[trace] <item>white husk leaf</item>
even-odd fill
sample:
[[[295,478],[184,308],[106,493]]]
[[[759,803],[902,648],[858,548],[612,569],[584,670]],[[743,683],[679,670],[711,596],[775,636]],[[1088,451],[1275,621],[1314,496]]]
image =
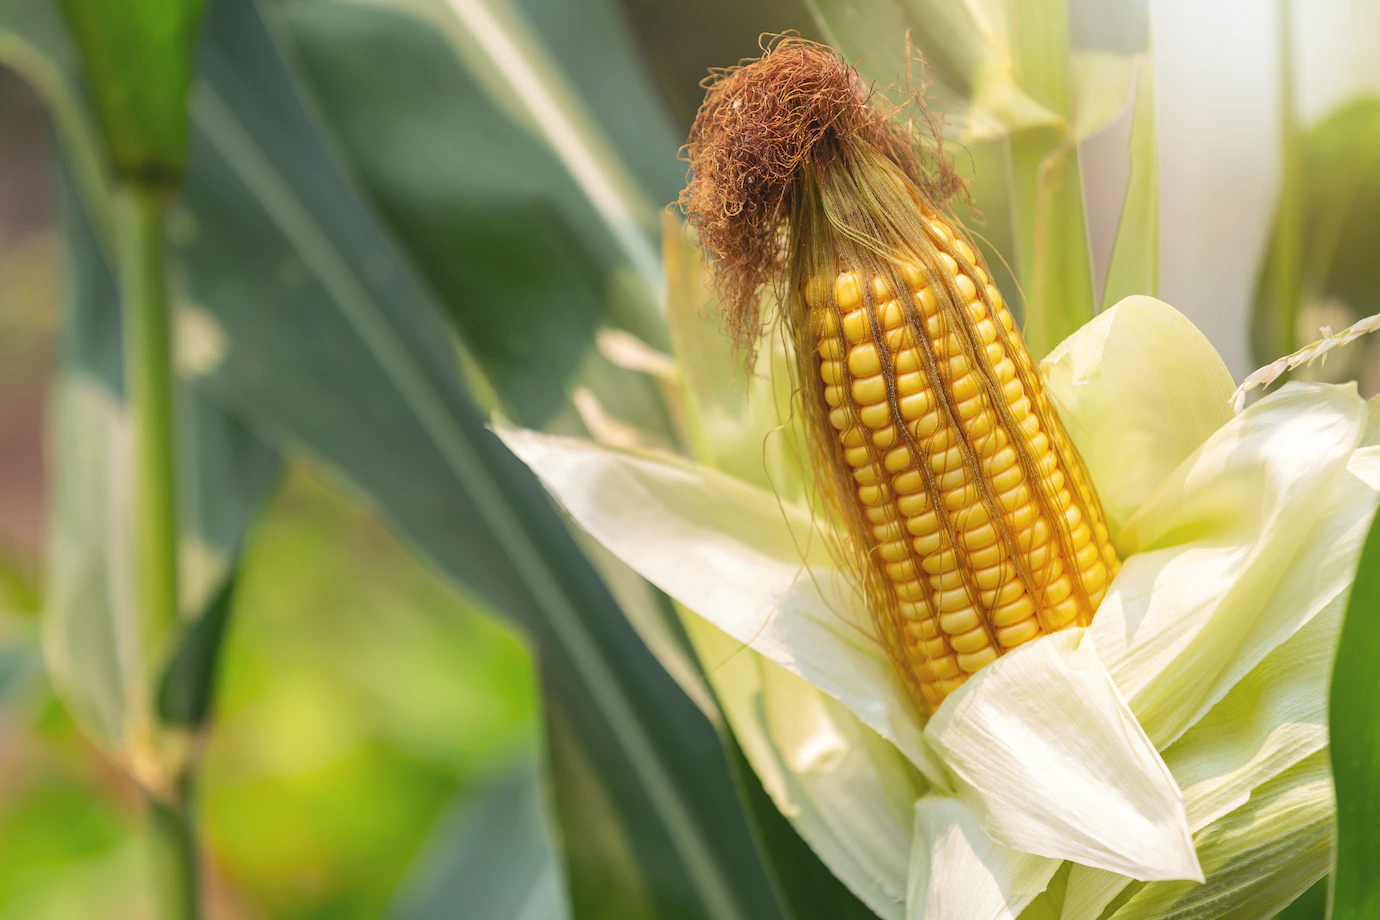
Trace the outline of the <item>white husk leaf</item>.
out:
[[[1060,862],[1014,850],[993,842],[962,803],[948,796],[926,796],[915,804],[915,844],[912,849],[912,868],[908,899],[907,920],[1011,920],[1045,888]]]
[[[1107,869],[1146,880],[1202,878],[1193,850],[1181,795],[1169,771],[1120,696],[1083,629],[1070,629],[1029,642],[978,672],[943,705],[926,728],[926,738],[954,776],[958,795],[995,841],[1021,851]]]

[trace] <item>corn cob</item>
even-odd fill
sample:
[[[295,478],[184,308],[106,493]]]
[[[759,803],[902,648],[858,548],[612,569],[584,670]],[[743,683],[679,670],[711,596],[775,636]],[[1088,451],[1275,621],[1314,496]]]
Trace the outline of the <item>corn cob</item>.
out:
[[[877,634],[917,708],[929,713],[980,668],[1041,634],[1090,621],[1118,565],[1096,493],[1043,388],[1031,358],[983,261],[959,227],[942,216],[945,203],[963,188],[939,142],[920,96],[912,96],[919,116],[903,122],[871,102],[872,89],[834,51],[801,39],[784,38],[761,59],[713,76],[688,145],[693,176],[680,201],[709,253],[728,326],[748,352],[766,325],[761,310],[763,289],[781,293],[781,319],[795,349],[797,390],[811,440],[820,492],[841,515]]]
[[[805,285],[805,307],[817,330],[817,380],[854,506],[865,524],[866,555],[880,590],[872,603],[894,608],[899,644],[915,675],[925,707],[931,711],[972,674],[1004,653],[1044,633],[1089,622],[1118,564],[1098,502],[1057,415],[1051,411],[1012,317],[971,247],[937,218],[928,225],[943,279],[912,262],[866,280],[854,270]],[[964,310],[952,323],[934,294],[937,286],[957,291]],[[892,295],[893,279],[902,281],[903,298]]]

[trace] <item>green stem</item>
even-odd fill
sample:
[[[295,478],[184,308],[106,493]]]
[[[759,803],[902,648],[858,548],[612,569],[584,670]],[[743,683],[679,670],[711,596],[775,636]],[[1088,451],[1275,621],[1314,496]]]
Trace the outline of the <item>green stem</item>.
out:
[[[132,419],[135,449],[136,583],[144,630],[145,652],[150,662],[159,661],[177,621],[176,518],[173,384],[170,325],[164,269],[163,196],[157,191],[138,187],[122,189],[117,197],[116,212],[120,281],[123,316],[126,398]]]
[[[152,666],[161,666],[178,623],[177,530],[174,383],[171,346],[171,324],[166,292],[164,222],[165,194],[162,190],[134,185],[119,189],[115,203],[122,308],[126,401],[132,421],[135,456],[135,577],[145,660]],[[197,853],[190,817],[191,767],[179,771],[171,800],[149,800],[159,895],[167,920],[196,920],[199,916]]]
[[[195,831],[192,819],[191,784],[188,779],[179,783],[175,802],[166,802],[150,797],[149,807],[156,889],[164,920],[200,920],[199,889],[200,876]]]

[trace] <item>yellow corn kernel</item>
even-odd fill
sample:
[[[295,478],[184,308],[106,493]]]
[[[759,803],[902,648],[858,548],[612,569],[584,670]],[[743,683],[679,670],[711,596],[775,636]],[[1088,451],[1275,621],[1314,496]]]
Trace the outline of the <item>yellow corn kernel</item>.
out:
[[[895,616],[878,616],[878,622],[897,631],[908,679],[921,706],[931,712],[972,674],[1007,651],[1052,630],[1089,622],[1119,564],[1095,494],[1057,415],[1052,412],[1011,315],[976,253],[941,219],[931,223],[937,258],[898,260],[895,271],[867,277],[855,270],[809,281],[802,292],[803,308],[821,337],[811,353],[827,414],[829,438],[853,479],[845,492],[863,524],[854,537],[863,541],[878,584],[891,586],[870,604],[893,605]]]

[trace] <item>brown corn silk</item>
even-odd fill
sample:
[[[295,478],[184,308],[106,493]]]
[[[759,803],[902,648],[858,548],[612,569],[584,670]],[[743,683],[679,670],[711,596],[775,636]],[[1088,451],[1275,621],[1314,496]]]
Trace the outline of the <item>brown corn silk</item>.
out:
[[[729,330],[749,355],[765,329],[760,294],[774,291],[796,358],[796,384],[822,492],[846,527],[850,562],[861,579],[870,612],[898,676],[921,712],[932,713],[947,695],[994,658],[1046,632],[1089,623],[1118,565],[1097,495],[980,254],[957,222],[940,211],[963,186],[946,161],[919,96],[913,99],[922,118],[904,124],[872,100],[872,92],[834,51],[799,38],[786,38],[769,47],[764,58],[714,74],[687,146],[693,176],[680,201],[708,254]]]

